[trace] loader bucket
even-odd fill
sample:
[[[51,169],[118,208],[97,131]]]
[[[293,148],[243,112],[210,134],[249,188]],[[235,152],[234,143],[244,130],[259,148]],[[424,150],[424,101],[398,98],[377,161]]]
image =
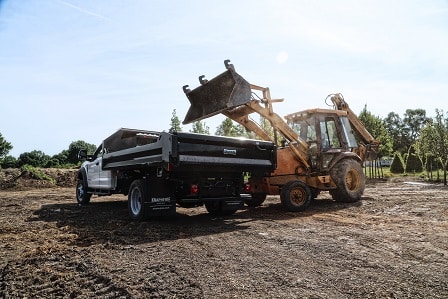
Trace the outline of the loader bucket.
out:
[[[189,90],[184,87],[184,91],[191,105],[182,124],[188,124],[217,114],[225,110],[240,106],[251,101],[251,88],[249,83],[234,70],[233,65],[230,65],[225,72],[208,81],[202,80],[202,76],[200,77],[201,85],[193,90]]]

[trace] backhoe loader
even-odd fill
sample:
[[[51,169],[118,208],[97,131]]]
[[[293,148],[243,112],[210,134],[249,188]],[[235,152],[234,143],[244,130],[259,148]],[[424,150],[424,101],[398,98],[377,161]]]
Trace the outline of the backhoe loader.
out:
[[[364,161],[374,159],[379,144],[366,129],[363,124],[349,107],[341,94],[332,94],[327,97],[333,104],[333,109],[310,109],[289,114],[282,118],[273,111],[273,103],[283,101],[283,99],[271,99],[269,88],[251,84],[238,74],[230,61],[224,61],[226,71],[210,80],[206,80],[203,75],[199,77],[200,86],[191,91],[186,84],[183,89],[191,105],[182,124],[187,124],[213,116],[220,113],[242,125],[249,131],[255,133],[259,139],[272,142],[277,145],[277,166],[274,171],[261,176],[251,175],[245,188],[250,195],[245,201],[248,206],[257,206],[263,203],[267,195],[280,195],[281,203],[290,211],[301,211],[307,208],[312,200],[322,191],[329,191],[333,199],[340,202],[356,202],[361,198],[365,187],[365,178],[362,167]],[[269,121],[273,129],[272,135],[249,117],[253,112]]]

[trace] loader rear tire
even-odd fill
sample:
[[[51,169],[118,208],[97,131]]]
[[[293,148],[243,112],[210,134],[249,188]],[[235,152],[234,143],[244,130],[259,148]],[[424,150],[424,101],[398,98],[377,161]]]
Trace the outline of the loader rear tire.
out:
[[[251,194],[251,197],[247,197],[244,201],[247,206],[252,207],[257,207],[261,205],[265,200],[267,195],[264,193],[255,193]]]
[[[354,160],[350,159],[346,159],[341,161],[331,169],[331,176],[337,187],[337,189],[331,190],[330,193],[335,201],[342,202],[356,202],[360,200],[365,188],[365,177],[361,167],[360,163]]]
[[[296,181],[291,181],[284,185],[281,190],[280,198],[283,205],[287,210],[293,212],[297,212],[305,210],[311,203],[312,195],[309,187],[303,182],[298,180]]]

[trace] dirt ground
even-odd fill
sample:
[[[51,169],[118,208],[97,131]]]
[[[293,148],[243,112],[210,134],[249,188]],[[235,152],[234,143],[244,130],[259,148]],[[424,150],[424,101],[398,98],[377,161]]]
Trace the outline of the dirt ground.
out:
[[[185,209],[179,208],[176,217],[156,219],[141,223],[132,222],[128,218],[126,196],[93,197],[91,204],[79,207],[75,202],[74,187],[16,188],[0,191],[0,298],[305,298],[448,298],[448,188],[440,186],[396,181],[368,183],[365,194],[360,202],[353,204],[334,203],[328,194],[321,194],[318,199],[306,212],[298,213],[285,212],[276,197],[270,197],[261,207],[242,210],[229,217],[217,218],[207,214],[205,208]]]

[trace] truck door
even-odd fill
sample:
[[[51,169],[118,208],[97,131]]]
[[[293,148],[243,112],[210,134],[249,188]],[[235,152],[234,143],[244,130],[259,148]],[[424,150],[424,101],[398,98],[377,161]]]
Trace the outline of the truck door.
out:
[[[99,146],[95,152],[92,157],[92,161],[87,165],[87,181],[89,188],[96,188],[96,189],[100,188],[100,175],[102,155],[102,146]]]
[[[93,160],[89,163],[88,168],[88,187],[98,189],[109,190],[114,189],[116,184],[116,176],[114,171],[108,170],[102,170],[103,158],[103,154],[105,153],[105,149],[101,145],[95,152],[93,156]]]
[[[115,189],[116,185],[116,172],[111,170],[103,170],[102,167],[102,155],[99,160],[99,187],[100,189],[109,190]]]

